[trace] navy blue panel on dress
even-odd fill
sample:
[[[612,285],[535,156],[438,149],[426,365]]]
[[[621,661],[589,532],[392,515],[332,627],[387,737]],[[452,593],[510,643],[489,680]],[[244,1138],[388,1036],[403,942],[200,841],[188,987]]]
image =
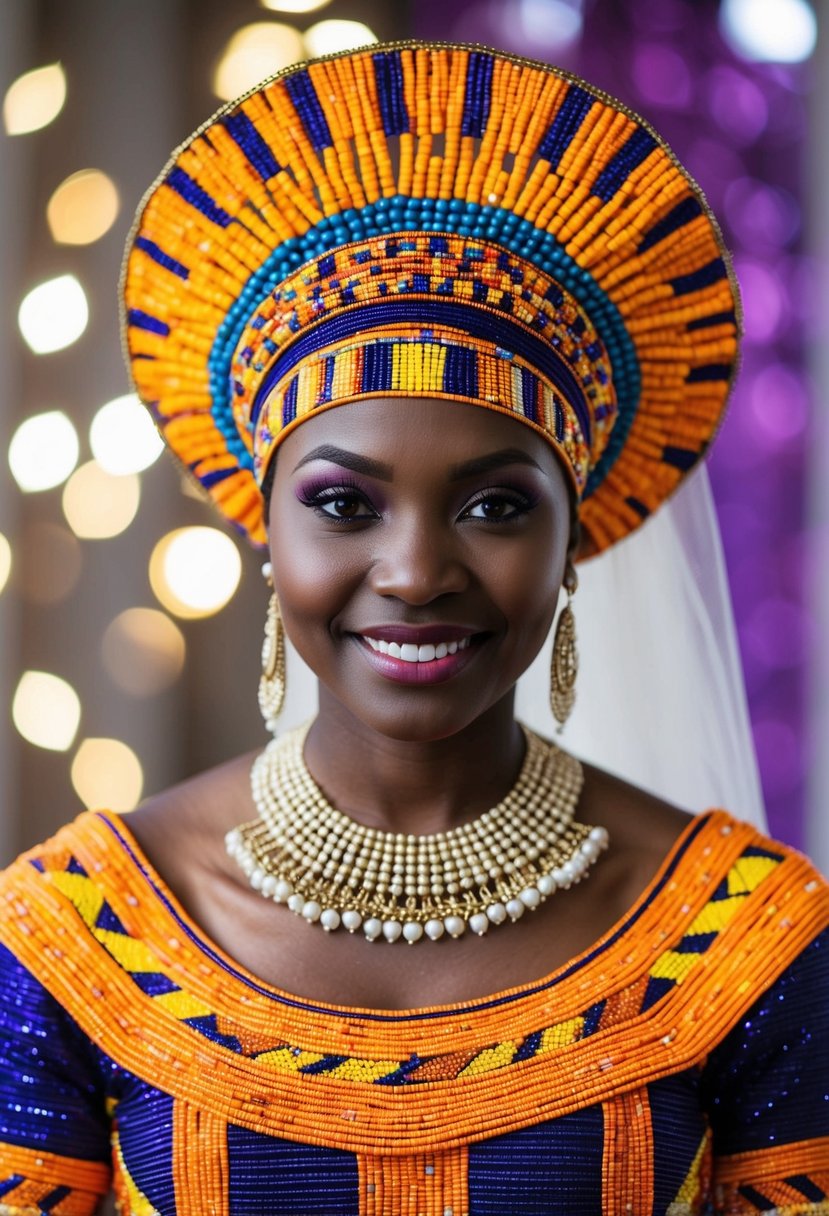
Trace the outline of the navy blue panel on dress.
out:
[[[176,1212],[172,1169],[173,1119],[173,1098],[126,1074],[125,1089],[116,1111],[120,1146],[126,1169],[135,1184],[157,1212],[164,1214]]]
[[[264,139],[246,114],[242,110],[227,116],[222,121],[223,125],[262,179],[267,181],[280,171],[280,166]]]
[[[661,1216],[677,1198],[678,1193],[692,1165],[706,1130],[706,1122],[700,1107],[699,1090],[699,1073],[697,1069],[689,1069],[680,1073],[649,1084],[648,1090],[654,1139],[654,1216]]]
[[[649,132],[641,128],[637,128],[613,157],[602,171],[591,189],[591,193],[597,196],[605,202],[609,201],[627,179],[632,171],[642,163],[656,146],[656,140]]]
[[[0,1141],[87,1160],[107,1163],[109,1159],[109,1127],[99,1090],[100,1082],[96,1054],[91,1050],[87,1039],[56,1001],[4,946],[0,946]]]
[[[372,56],[377,86],[377,95],[379,102],[384,130],[387,135],[398,135],[409,131],[409,117],[406,109],[400,51],[388,51],[378,53]]]
[[[549,161],[552,171],[556,170],[565,152],[575,136],[584,118],[592,106],[595,98],[574,83],[569,88],[565,98],[553,121],[538,147],[538,156]]]
[[[494,56],[483,52],[472,52],[469,58],[461,130],[462,136],[482,137],[489,115],[491,100],[491,86],[494,64]]]
[[[708,1112],[714,1135],[715,1152],[725,1154],[757,1150],[829,1135],[829,929],[820,934],[784,972],[709,1056],[702,1082],[703,1106]]]
[[[593,1216],[602,1209],[603,1114],[600,1106],[593,1106],[569,1115],[470,1145],[468,1162],[469,1216],[581,1216]]]
[[[300,71],[286,77],[284,83],[307,134],[315,150],[319,152],[333,145],[328,123],[313,84],[307,71]]]
[[[230,1210],[234,1216],[298,1216],[354,1216],[359,1208],[359,1186],[357,1158],[347,1151],[294,1143],[229,1124],[227,1131],[229,1159],[229,1182]]]

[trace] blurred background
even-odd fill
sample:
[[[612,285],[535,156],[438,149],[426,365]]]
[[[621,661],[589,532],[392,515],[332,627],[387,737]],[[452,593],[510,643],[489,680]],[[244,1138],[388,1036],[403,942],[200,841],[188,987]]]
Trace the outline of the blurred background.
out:
[[[809,0],[239,0],[4,0],[0,6],[0,96],[4,97],[0,154],[0,450],[0,862],[46,835],[88,805],[126,809],[175,780],[263,742],[255,691],[266,596],[257,557],[235,542],[178,474],[130,392],[120,353],[116,290],[121,253],[136,206],[174,147],[222,103],[297,59],[376,41],[412,36],[481,42],[561,64],[620,97],[655,123],[700,183],[724,227],[744,293],[746,338],[741,378],[710,468],[724,539],[753,727],[772,831],[829,866],[829,459],[826,259],[829,206],[827,53]]]

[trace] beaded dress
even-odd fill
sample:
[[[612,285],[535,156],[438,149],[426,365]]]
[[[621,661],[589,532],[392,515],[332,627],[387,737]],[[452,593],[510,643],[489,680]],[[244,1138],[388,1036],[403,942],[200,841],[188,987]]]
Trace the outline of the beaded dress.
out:
[[[259,983],[203,936],[153,870],[118,815],[89,812],[7,870],[0,889],[0,1213],[86,1216],[113,1185],[122,1213],[139,1216],[205,1213],[233,1216],[556,1216],[817,1214],[829,1212],[829,890],[804,857],[718,810],[692,819],[635,905],[596,945],[547,978],[467,1003],[393,1012],[325,1006]]]

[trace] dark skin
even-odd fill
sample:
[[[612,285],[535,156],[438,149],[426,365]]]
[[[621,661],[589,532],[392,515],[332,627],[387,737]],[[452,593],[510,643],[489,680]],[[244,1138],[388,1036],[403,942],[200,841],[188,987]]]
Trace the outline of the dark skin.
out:
[[[306,742],[305,761],[332,803],[361,822],[385,830],[420,834],[446,830],[484,812],[510,790],[520,768],[524,744],[513,714],[514,683],[537,654],[550,628],[565,567],[576,543],[566,478],[549,443],[530,428],[500,414],[454,403],[400,399],[360,401],[308,420],[288,435],[279,449],[270,510],[270,540],[275,582],[288,635],[320,679],[320,709]],[[380,1009],[416,1008],[479,997],[546,976],[589,948],[625,915],[653,878],[690,816],[589,765],[576,817],[608,828],[611,844],[584,882],[485,937],[394,947],[340,931],[329,935],[253,892],[223,847],[228,829],[255,816],[249,785],[251,755],[238,758],[149,800],[126,820],[148,857],[203,933],[247,971],[284,991],[334,1004]],[[383,625],[461,625],[473,630],[474,658],[443,684],[412,685],[392,682],[367,663],[360,637]]]

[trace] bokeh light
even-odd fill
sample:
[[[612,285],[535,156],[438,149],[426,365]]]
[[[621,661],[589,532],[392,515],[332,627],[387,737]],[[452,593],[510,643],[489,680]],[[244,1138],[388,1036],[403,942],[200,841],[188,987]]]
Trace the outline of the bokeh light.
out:
[[[706,94],[711,115],[720,127],[735,143],[748,145],[756,141],[766,128],[769,116],[769,105],[766,94],[757,82],[751,78],[747,71],[741,71],[728,65],[718,65],[709,72],[703,87]]]
[[[62,109],[66,96],[66,78],[62,67],[58,62],[28,72],[20,76],[11,84],[6,93],[3,108],[4,125],[8,135],[20,135],[43,128],[54,120]]]
[[[773,363],[758,372],[752,381],[749,396],[751,416],[767,446],[777,451],[785,444],[802,436],[808,424],[810,409],[808,388],[803,378],[796,370],[781,363]]]
[[[117,475],[142,472],[156,461],[165,446],[148,412],[135,394],[127,394],[114,399],[99,408],[93,419],[90,429],[90,441],[93,454],[98,463],[106,472]]]
[[[156,695],[175,682],[182,671],[186,653],[185,639],[177,625],[165,614],[155,609],[132,607],[119,614],[106,629],[101,643],[104,666],[117,686],[131,695],[142,697]]]
[[[691,100],[692,92],[691,75],[686,61],[678,51],[660,43],[643,43],[635,49],[633,60],[633,74],[638,93],[648,101],[665,107],[680,108],[687,106]]]
[[[94,460],[81,465],[71,476],[63,491],[62,506],[66,519],[75,535],[83,539],[106,539],[119,535],[131,524],[137,512],[140,500],[140,481],[136,474],[115,476],[107,472]]]
[[[76,692],[68,682],[58,676],[40,671],[27,671],[22,675],[13,698],[12,715],[15,726],[22,737],[32,744],[48,750],[65,751],[70,748],[77,732],[81,713],[80,701]]]
[[[44,354],[63,349],[77,340],[86,329],[89,313],[87,299],[82,286],[74,275],[66,274],[47,281],[34,288],[26,295],[21,303],[18,314],[19,327],[26,342],[35,354]]]
[[[237,589],[241,576],[241,559],[237,547],[228,536],[214,528],[196,526],[178,529],[164,536],[156,545],[150,560],[149,575],[152,589],[163,606],[180,618],[199,618],[215,614],[228,603]]]
[[[315,57],[340,52],[378,42],[376,34],[363,22],[341,19],[325,19],[311,26],[304,35],[308,56]]]
[[[117,217],[119,208],[118,190],[112,180],[104,172],[94,169],[80,170],[64,180],[54,191],[47,205],[47,220],[53,239],[58,243],[74,245],[87,245],[97,240],[109,230]]]
[[[12,551],[10,543],[4,535],[0,532],[0,594],[5,587],[10,575],[12,566]]]
[[[57,409],[32,416],[20,424],[13,435],[9,448],[8,458],[11,471],[21,490],[31,492],[47,490],[63,483],[75,467],[79,454],[79,440],[74,426],[66,414]]]
[[[302,35],[292,26],[278,23],[258,22],[243,27],[232,36],[220,58],[213,76],[213,90],[221,100],[231,100],[255,86],[265,79],[305,57]]]
[[[332,0],[260,0],[261,7],[272,11],[289,14],[303,14],[318,10],[328,5]]]
[[[144,776],[141,763],[134,751],[126,744],[119,740],[111,738],[86,738],[81,744],[71,766],[71,780],[78,797],[87,808],[106,809],[119,812],[133,810],[140,800],[143,788]]]
[[[722,0],[719,16],[721,33],[731,48],[745,59],[762,62],[789,63],[801,62],[812,54],[817,40],[817,20],[815,12],[808,0]]]
[[[77,585],[82,567],[82,550],[77,538],[64,526],[47,521],[35,521],[26,525],[20,547],[19,580],[23,597],[29,602],[44,606],[59,603],[68,597]]]

